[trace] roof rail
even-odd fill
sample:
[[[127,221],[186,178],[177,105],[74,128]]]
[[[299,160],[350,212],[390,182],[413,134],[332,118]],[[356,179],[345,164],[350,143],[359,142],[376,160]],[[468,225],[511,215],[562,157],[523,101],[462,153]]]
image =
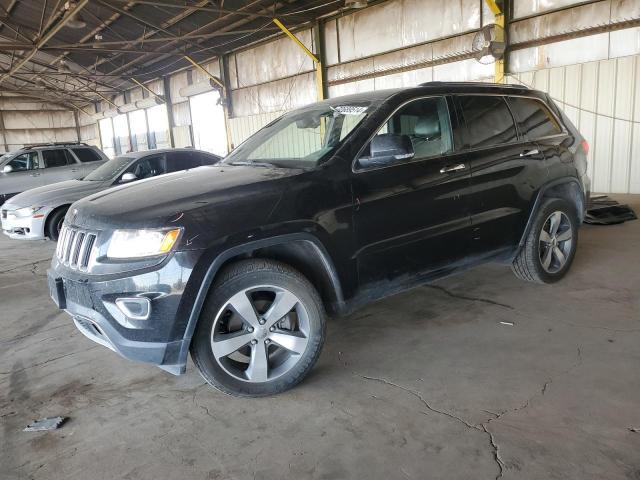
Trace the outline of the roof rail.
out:
[[[35,148],[40,147],[65,146],[90,146],[84,142],[75,142],[69,141],[71,142],[55,142],[35,144],[30,145],[26,145],[20,149],[22,150]]]
[[[518,84],[502,84],[498,83],[478,82],[466,82],[454,81],[450,82],[442,81],[432,81],[428,82],[422,83],[418,86],[430,86],[447,85],[472,86],[492,88],[506,88],[523,89],[527,90],[530,89],[526,86]]]

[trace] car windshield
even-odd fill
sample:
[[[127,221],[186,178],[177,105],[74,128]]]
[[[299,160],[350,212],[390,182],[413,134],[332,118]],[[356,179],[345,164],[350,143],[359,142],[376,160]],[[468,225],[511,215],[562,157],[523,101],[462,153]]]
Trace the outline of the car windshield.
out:
[[[335,103],[331,105],[326,103],[316,104],[287,113],[257,132],[227,156],[223,163],[234,165],[272,165],[291,168],[312,168],[319,164],[337,149],[345,139],[368,114],[371,109],[371,101],[356,101],[343,104]]]
[[[82,180],[89,181],[106,181],[115,179],[130,163],[135,158],[131,157],[121,156],[110,160],[93,171]]]

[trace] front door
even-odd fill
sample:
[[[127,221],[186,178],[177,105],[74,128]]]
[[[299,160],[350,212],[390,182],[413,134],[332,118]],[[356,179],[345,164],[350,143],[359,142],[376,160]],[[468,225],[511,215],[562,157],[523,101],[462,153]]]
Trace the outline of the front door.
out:
[[[19,154],[5,165],[11,167],[10,172],[0,174],[3,177],[0,183],[0,193],[8,197],[19,193],[43,185],[42,174],[43,170],[41,169],[37,150]]]
[[[360,286],[382,281],[410,279],[417,274],[425,274],[454,266],[464,258],[467,251],[470,221],[466,196],[469,186],[470,174],[460,155],[454,153],[452,131],[447,100],[443,97],[430,97],[413,100],[401,107],[385,122],[376,135],[400,137],[410,142],[414,152],[413,158],[400,158],[384,164],[363,161],[372,155],[369,143],[354,164],[353,180],[355,241]]]

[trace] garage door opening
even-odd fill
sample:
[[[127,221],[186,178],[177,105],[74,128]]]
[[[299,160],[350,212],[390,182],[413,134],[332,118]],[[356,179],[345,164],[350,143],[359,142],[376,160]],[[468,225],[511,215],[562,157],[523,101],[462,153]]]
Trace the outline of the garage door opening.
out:
[[[193,130],[193,139],[195,148],[210,152],[215,154],[224,156],[228,153],[227,146],[227,135],[226,131],[223,107],[219,103],[220,96],[218,91],[213,91],[189,97]]]

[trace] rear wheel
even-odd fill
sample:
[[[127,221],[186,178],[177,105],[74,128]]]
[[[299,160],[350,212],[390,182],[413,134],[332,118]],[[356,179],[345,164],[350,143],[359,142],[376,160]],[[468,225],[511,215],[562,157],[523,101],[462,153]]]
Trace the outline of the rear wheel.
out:
[[[529,232],[525,243],[512,265],[512,269],[516,276],[524,280],[540,283],[553,283],[562,278],[567,272],[574,258],[578,240],[578,221],[574,205],[563,199],[548,199],[543,203]]]
[[[253,259],[239,262],[228,267],[214,284],[202,312],[191,346],[192,359],[205,380],[213,386],[226,393],[239,396],[262,396],[280,393],[293,387],[309,373],[318,358],[325,336],[325,314],[319,295],[311,283],[301,274],[287,265],[269,260]]]
[[[47,220],[45,231],[45,235],[50,239],[57,242],[60,232],[65,216],[67,212],[68,208],[61,208],[53,213]]]

